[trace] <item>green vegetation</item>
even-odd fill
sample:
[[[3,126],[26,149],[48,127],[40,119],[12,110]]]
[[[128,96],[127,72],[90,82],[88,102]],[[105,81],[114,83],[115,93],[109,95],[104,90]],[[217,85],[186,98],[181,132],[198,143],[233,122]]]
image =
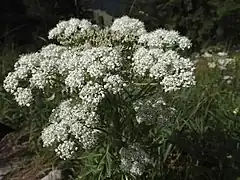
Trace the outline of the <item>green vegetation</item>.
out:
[[[134,1],[133,7],[131,13],[132,16],[143,20],[147,25],[148,29],[154,29],[158,27],[163,27],[169,29],[175,29],[180,31],[184,35],[192,39],[196,48],[202,47],[206,47],[210,45],[214,45],[217,43],[221,43],[225,44],[226,42],[235,44],[238,43],[240,28],[239,24],[240,18],[240,5],[238,0],[170,0],[160,0],[162,1],[154,0],[141,0],[137,1]],[[128,8],[130,10],[130,3]]]

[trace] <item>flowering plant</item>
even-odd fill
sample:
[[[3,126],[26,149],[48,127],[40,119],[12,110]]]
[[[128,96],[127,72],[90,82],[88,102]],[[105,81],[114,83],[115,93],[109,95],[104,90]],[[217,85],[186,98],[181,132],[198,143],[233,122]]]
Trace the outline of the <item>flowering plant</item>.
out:
[[[63,159],[68,159],[76,157],[78,152],[93,150],[106,144],[111,148],[111,153],[120,158],[119,166],[122,171],[133,176],[142,175],[146,166],[154,164],[151,153],[146,152],[151,140],[143,140],[146,136],[143,132],[149,133],[153,127],[162,128],[168,123],[176,110],[165,102],[164,94],[195,85],[194,71],[194,63],[182,55],[185,49],[192,47],[189,39],[172,30],[159,29],[152,32],[147,32],[143,22],[124,16],[115,20],[110,28],[102,29],[96,25],[91,24],[88,20],[81,20],[73,18],[68,21],[62,21],[49,32],[49,38],[57,42],[42,48],[39,52],[22,55],[14,66],[14,71],[9,73],[4,82],[5,90],[12,93],[20,106],[30,106],[33,102],[36,92],[40,91],[46,94],[51,90],[55,92],[52,102],[57,95],[60,102],[58,106],[53,109],[48,122],[42,132],[41,138],[45,147],[53,146],[58,156]]]

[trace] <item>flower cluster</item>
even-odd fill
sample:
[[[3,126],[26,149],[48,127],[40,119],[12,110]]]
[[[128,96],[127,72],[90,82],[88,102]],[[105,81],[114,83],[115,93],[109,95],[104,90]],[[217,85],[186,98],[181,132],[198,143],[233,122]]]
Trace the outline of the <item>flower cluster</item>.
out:
[[[231,68],[234,68],[235,62],[235,60],[229,57],[228,58],[228,54],[224,52],[220,52],[216,55],[211,57],[212,58],[208,60],[208,67],[211,69],[218,69],[223,72],[224,72],[223,81],[225,81],[227,84],[231,84],[232,82],[233,76],[229,75],[227,70]]]
[[[212,69],[218,68],[219,69],[222,71],[227,69],[228,67],[229,66],[234,65],[234,59],[233,59],[230,57],[229,57],[228,53],[224,52],[211,53],[207,51],[205,52],[200,56],[201,57],[205,58],[208,62],[207,63],[209,68]],[[197,57],[196,58],[198,61],[199,57]]]
[[[22,55],[17,62],[14,67],[15,72],[10,72],[3,82],[3,87],[4,87],[6,91],[11,93],[15,96],[15,100],[17,101],[20,106],[30,106],[30,104],[33,99],[31,91],[32,90],[28,87],[19,87],[22,83],[26,86],[25,82],[29,76],[37,71],[37,68],[40,64],[42,56],[38,53],[34,53],[30,54]]]
[[[140,123],[144,123],[148,125],[150,125],[154,124],[159,126],[160,127],[164,126],[167,122],[168,123],[172,115],[174,114],[175,110],[174,108],[168,107],[168,106],[164,101],[159,94],[154,94],[153,96],[147,97],[142,98],[137,100],[133,103],[134,110],[136,111],[136,120],[140,125]]]
[[[188,58],[181,57],[176,51],[170,50],[165,51],[162,49],[156,48],[148,49],[144,47],[140,47],[133,55],[133,61],[132,66],[136,76],[153,78],[153,79],[158,81],[164,88],[165,92],[170,91],[178,90],[182,87],[188,87],[195,84],[194,71],[195,70],[193,62]]]
[[[123,148],[120,150],[121,162],[120,166],[122,171],[132,174],[134,176],[141,176],[145,169],[145,168],[151,161],[148,154],[136,144],[132,145],[128,145],[130,146],[127,148]]]
[[[65,38],[65,39],[69,37],[75,33],[78,32],[83,32],[92,28],[93,28],[97,26],[93,26],[89,21],[85,19],[81,20],[74,18],[72,18],[68,21],[62,21],[58,23],[56,27],[49,31],[48,39],[53,39],[59,37]]]
[[[21,107],[22,106],[30,106],[31,101],[33,100],[31,90],[29,88],[25,88],[19,87],[14,94],[15,95],[15,99]]]
[[[236,63],[235,59],[231,57],[228,53],[223,51],[212,52],[205,51],[207,52],[205,52],[201,54],[197,54],[197,55],[195,58],[196,63],[199,62],[204,61],[208,67],[210,69],[219,71],[222,73],[217,73],[222,76],[222,80],[226,82],[227,84],[231,84],[234,78],[232,74],[233,70],[237,67],[235,67]]]
[[[59,92],[65,92],[64,96],[58,97],[61,101],[58,107],[54,109],[49,119],[49,125],[43,129],[42,138],[44,147],[55,146],[56,153],[62,158],[66,159],[71,158],[80,145],[84,149],[90,149],[97,144],[100,131],[99,131],[102,121],[105,126],[107,117],[99,115],[100,106],[101,108],[106,98],[109,102],[113,96],[124,99],[132,94],[128,90],[130,86],[140,83],[147,83],[150,81],[154,81],[167,92],[190,86],[195,84],[194,73],[194,64],[187,58],[181,56],[181,52],[191,46],[191,42],[185,37],[181,36],[175,31],[170,31],[161,29],[148,33],[145,28],[143,22],[124,16],[124,17],[116,19],[111,27],[102,29],[86,20],[81,20],[73,18],[68,21],[62,21],[54,28],[49,33],[49,39],[55,39],[62,45],[50,44],[42,48],[39,52],[28,54],[21,56],[15,65],[14,72],[10,72],[4,81],[4,86],[5,90],[13,94],[16,100],[20,106],[29,106],[33,100],[35,89],[45,93],[50,89]],[[147,124],[162,124],[168,120],[169,116],[165,116],[165,113],[171,114],[173,110],[164,103],[158,94],[152,98],[141,99],[133,103],[136,113],[136,120],[140,123],[144,122]],[[130,160],[123,155],[122,161],[123,167],[128,165],[131,173],[140,175],[147,160],[141,157],[146,155],[138,148],[131,147],[126,152],[130,150],[131,154],[137,154]],[[113,103],[113,107],[118,105]],[[125,166],[123,162],[128,162]]]
[[[96,130],[96,126],[92,126],[91,120],[95,122],[93,115],[99,104],[104,99],[106,92],[109,92],[115,94],[121,91],[125,83],[119,72],[122,66],[122,58],[117,50],[109,47],[89,48],[73,48],[71,49],[61,46],[51,44],[41,49],[39,53],[29,54],[20,57],[19,61],[15,64],[15,71],[9,73],[4,82],[5,89],[15,95],[16,100],[20,106],[29,106],[33,100],[32,93],[32,89],[39,89],[45,91],[46,87],[52,87],[59,82],[56,81],[57,77],[62,83],[66,89],[70,89],[69,93],[77,92],[78,96],[74,99],[80,103],[80,104],[74,106],[68,101],[62,103],[54,112],[55,119],[50,118],[51,124],[44,129],[42,136],[44,146],[48,146],[57,145],[56,151],[59,156],[63,158],[69,158],[73,151],[70,151],[74,141],[69,139],[70,134],[74,135],[75,139],[81,142],[83,148],[87,149],[93,147],[97,140],[97,136],[100,132]],[[29,85],[23,88],[20,83],[21,80],[29,81]],[[62,147],[66,147],[68,142],[71,142],[68,147],[69,151],[65,151],[61,153]],[[81,107],[85,107],[87,109],[81,111]],[[87,114],[87,112],[94,113],[92,114]],[[80,115],[81,113],[86,115]],[[71,154],[66,154],[68,152]]]
[[[228,66],[233,64],[234,63],[234,59],[230,58],[216,58],[209,62],[208,63],[209,68],[212,68],[213,69],[217,67],[218,68],[221,70],[226,70]]]
[[[173,48],[176,46],[183,50],[190,48],[192,44],[191,43],[189,39],[183,36],[180,36],[178,32],[173,30],[159,29],[152,32],[143,34],[140,36],[138,42],[143,44],[149,47],[158,48],[162,49],[165,48]]]
[[[99,121],[99,117],[95,109],[87,107],[80,103],[79,104],[75,104],[72,99],[64,101],[55,109],[53,111],[49,119],[51,124],[44,129],[41,136],[43,141],[43,146],[51,146],[58,142],[58,146],[56,150],[59,156],[63,158],[70,158],[73,153],[74,147],[74,140],[82,144],[83,149],[88,149],[92,148],[96,144],[99,131],[95,129]],[[68,138],[70,136],[74,137],[74,139]],[[66,147],[64,148],[61,147]]]
[[[127,16],[123,16],[123,17],[116,19],[113,23],[110,29],[113,31],[116,31],[124,35],[128,35],[130,34],[134,35],[139,36],[146,33],[146,30],[143,22],[142,22],[137,19],[130,18]]]

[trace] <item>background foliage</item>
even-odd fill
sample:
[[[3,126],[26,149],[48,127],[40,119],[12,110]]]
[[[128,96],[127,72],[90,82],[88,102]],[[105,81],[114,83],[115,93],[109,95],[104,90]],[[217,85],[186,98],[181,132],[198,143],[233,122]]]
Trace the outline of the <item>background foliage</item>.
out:
[[[160,0],[136,0],[132,6],[131,15],[145,21],[150,29],[155,29],[158,27],[163,27],[169,29],[175,29],[180,31],[184,35],[188,36],[194,41],[195,45],[200,45],[204,46],[212,44],[212,43],[228,41],[235,41],[240,37],[240,27],[239,23],[240,19],[240,1],[236,0]],[[130,4],[126,8],[126,12],[131,9]]]
[[[41,42],[46,35],[47,31],[57,23],[61,19],[68,19],[69,17],[88,18],[92,18],[93,15],[92,10],[101,9],[113,16],[121,16],[127,14],[140,19],[144,21],[149,29],[152,30],[161,27],[178,30],[183,34],[191,38],[197,46],[203,46],[211,45],[218,42],[225,43],[237,44],[240,36],[240,2],[237,0],[157,0],[132,0],[134,1],[122,0],[108,1],[82,0],[74,1],[55,0],[45,1],[34,0],[10,1],[4,0],[0,2],[1,17],[2,25],[0,38],[2,42],[7,38],[11,37],[15,43],[24,44],[32,42]],[[25,33],[29,33],[29,36],[25,37]]]

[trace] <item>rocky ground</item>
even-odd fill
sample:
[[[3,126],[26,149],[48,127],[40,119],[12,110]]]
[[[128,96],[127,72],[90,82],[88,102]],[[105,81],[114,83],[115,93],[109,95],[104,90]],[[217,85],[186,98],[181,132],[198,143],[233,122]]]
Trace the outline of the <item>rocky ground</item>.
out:
[[[17,132],[12,132],[3,137],[0,141],[0,180],[58,180],[65,179],[61,170],[56,169],[52,168],[50,162],[49,164],[49,159],[45,159],[29,151],[28,135],[23,135]]]

